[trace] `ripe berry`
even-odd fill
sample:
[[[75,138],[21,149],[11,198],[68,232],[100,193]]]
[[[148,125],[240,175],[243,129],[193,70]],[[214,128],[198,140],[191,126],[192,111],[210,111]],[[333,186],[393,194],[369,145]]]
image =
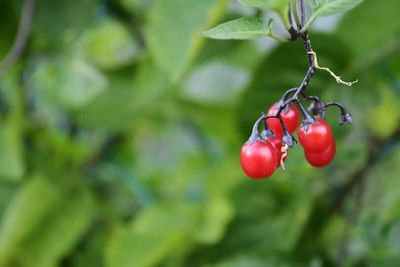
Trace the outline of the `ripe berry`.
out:
[[[318,119],[313,123],[309,124],[300,127],[298,134],[299,140],[301,144],[305,151],[310,152],[319,152],[324,151],[331,146],[334,142],[333,134],[329,125],[322,119]]]
[[[300,120],[300,115],[298,109],[292,104],[282,110],[281,115],[284,123],[287,129],[290,133],[293,133],[297,128],[299,124]],[[279,119],[275,118],[270,118],[272,119],[267,119],[267,123],[269,128],[277,135],[281,137],[283,136],[283,130],[281,125]],[[279,110],[279,103],[274,103],[276,104],[272,105],[267,114],[268,115],[270,115],[275,116]]]
[[[278,160],[278,164],[277,167],[281,166],[280,165],[280,161],[282,156],[282,154],[281,150],[283,142],[282,138],[274,134],[273,136],[268,137],[267,141],[271,143],[274,147],[275,148]]]
[[[279,160],[277,154],[277,149],[269,142],[261,139],[259,140],[245,143],[242,148],[241,152],[240,159],[241,166],[245,174],[251,178],[256,179],[266,178],[272,175],[277,167]]]
[[[325,150],[321,152],[312,152],[305,150],[305,156],[308,162],[313,166],[318,168],[323,167],[324,167],[330,163],[334,158],[336,153],[336,145],[334,141],[333,144]]]

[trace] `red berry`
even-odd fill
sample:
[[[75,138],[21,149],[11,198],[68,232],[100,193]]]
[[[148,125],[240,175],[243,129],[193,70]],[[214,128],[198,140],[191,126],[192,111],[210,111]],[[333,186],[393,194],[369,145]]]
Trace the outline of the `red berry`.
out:
[[[278,160],[278,164],[277,167],[281,166],[280,165],[280,161],[282,156],[282,154],[281,150],[283,142],[282,137],[276,136],[278,135],[274,135],[269,137],[268,137],[267,141],[271,143],[274,147],[275,148]]]
[[[330,126],[322,119],[317,119],[314,123],[308,124],[305,126],[301,126],[298,133],[299,141],[302,146],[306,151],[311,152],[319,152],[324,151],[334,143],[334,138]]]
[[[307,160],[312,166],[320,168],[320,167],[324,167],[330,163],[334,158],[336,153],[336,145],[334,141],[333,144],[330,146],[325,150],[321,152],[312,152],[305,150],[305,156]]]
[[[300,120],[300,115],[298,109],[292,104],[282,110],[281,115],[284,123],[287,129],[290,133],[293,133],[297,128],[299,124]],[[276,118],[266,119],[269,128],[277,135],[281,137],[283,136],[283,130],[280,121]],[[275,116],[279,110],[279,103],[274,103],[269,110],[267,115],[270,115]]]
[[[251,178],[256,179],[267,178],[273,174],[278,165],[278,161],[277,153],[276,149],[270,142],[262,140],[257,140],[257,141],[249,143],[244,144],[241,151],[240,160],[241,166],[245,174]]]

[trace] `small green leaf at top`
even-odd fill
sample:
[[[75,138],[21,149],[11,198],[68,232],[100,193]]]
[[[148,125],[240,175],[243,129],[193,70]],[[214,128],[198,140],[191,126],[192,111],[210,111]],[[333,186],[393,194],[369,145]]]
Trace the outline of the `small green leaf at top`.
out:
[[[363,2],[365,0],[306,0],[307,3],[311,9],[312,9],[313,13],[305,26],[300,30],[303,32],[310,28],[314,21],[320,16],[328,16],[340,13],[346,12],[352,9]]]
[[[268,0],[238,0],[239,3],[246,6],[251,7],[262,8],[267,6]]]
[[[321,16],[327,16],[332,15],[338,13],[346,12],[352,9],[363,2],[365,0],[307,0],[308,5],[313,9],[316,15]]]
[[[289,0],[238,0],[239,3],[245,6],[258,8],[269,9],[280,9],[286,6],[289,2]]]
[[[259,18],[252,17],[254,18],[241,18],[223,23],[213,28],[202,33],[203,36],[214,39],[227,40],[241,40],[252,39],[260,37],[264,37],[268,36],[277,39],[281,39],[282,42],[284,39],[274,35],[271,30],[272,30],[272,19],[267,22]]]

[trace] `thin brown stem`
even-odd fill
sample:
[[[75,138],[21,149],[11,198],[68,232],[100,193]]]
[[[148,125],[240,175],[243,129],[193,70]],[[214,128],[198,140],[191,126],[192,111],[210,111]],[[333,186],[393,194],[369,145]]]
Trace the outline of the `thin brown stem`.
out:
[[[36,0],[25,0],[22,9],[20,21],[17,34],[13,44],[11,48],[8,53],[0,63],[0,75],[4,74],[8,69],[10,67],[17,62],[19,58],[23,52],[29,37],[36,4]]]

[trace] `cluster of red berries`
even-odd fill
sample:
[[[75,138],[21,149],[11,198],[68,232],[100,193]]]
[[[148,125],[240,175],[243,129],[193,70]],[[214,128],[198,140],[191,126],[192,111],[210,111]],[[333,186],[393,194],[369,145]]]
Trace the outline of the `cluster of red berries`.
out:
[[[271,107],[266,115],[261,117],[256,123],[253,129],[253,132],[249,139],[243,146],[241,151],[240,160],[241,166],[246,175],[254,179],[268,178],[281,166],[286,158],[288,149],[290,145],[288,141],[292,138],[292,134],[298,129],[298,138],[301,145],[303,147],[306,160],[314,167],[323,167],[329,164],[334,158],[336,151],[336,144],[330,127],[326,121],[319,116],[316,117],[308,116],[299,127],[301,115],[295,105],[291,104],[282,109],[277,102]],[[260,134],[258,130],[258,124],[263,120],[265,128]]]
[[[290,3],[288,17],[290,24],[288,31],[290,35],[290,41],[295,41],[301,37],[307,57],[308,69],[303,80],[299,86],[287,90],[278,103],[276,103],[264,114],[254,124],[251,136],[242,148],[240,158],[241,167],[247,176],[258,179],[270,177],[280,165],[284,169],[284,160],[286,159],[288,150],[297,142],[292,134],[298,129],[298,139],[304,151],[305,157],[309,164],[315,167],[325,167],[333,160],[336,153],[336,146],[332,131],[325,119],[325,114],[328,107],[336,107],[340,109],[339,124],[352,123],[352,116],[340,102],[324,102],[317,96],[307,96],[306,91],[317,69],[328,71],[335,78],[336,82],[350,86],[358,81],[346,82],[327,68],[321,68],[317,62],[317,55],[313,50],[307,31],[307,18],[306,5],[304,0],[298,0],[295,10]],[[313,101],[308,109],[313,115],[309,114],[302,104],[307,101]],[[264,123],[264,129],[260,134],[259,127],[260,123]],[[303,119],[300,125],[301,115]]]

